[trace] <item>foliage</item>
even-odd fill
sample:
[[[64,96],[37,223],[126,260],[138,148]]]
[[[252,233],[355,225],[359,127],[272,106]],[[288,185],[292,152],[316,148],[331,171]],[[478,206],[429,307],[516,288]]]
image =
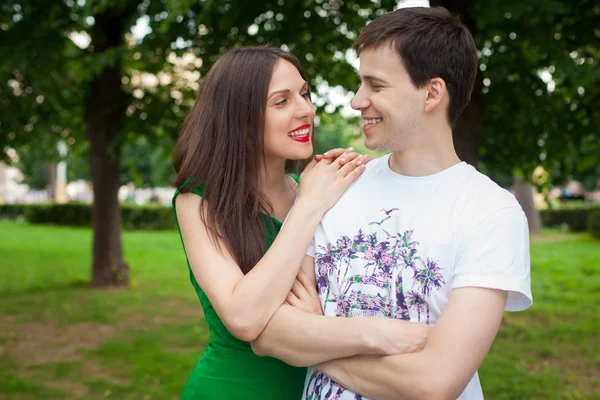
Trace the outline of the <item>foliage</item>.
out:
[[[92,212],[91,205],[86,203],[69,203],[67,204],[0,204],[0,219],[17,219],[22,217],[28,222],[34,224],[50,224],[70,226],[89,227],[92,222],[91,218]],[[128,230],[141,229],[158,230],[176,228],[171,208],[157,205],[147,205],[141,206],[124,203],[121,207],[123,228]]]
[[[35,150],[37,155],[54,155],[54,143],[61,138],[68,140],[70,146],[75,148],[85,144],[84,105],[91,81],[103,68],[114,65],[117,59],[122,63],[122,88],[126,93],[127,107],[125,122],[117,144],[121,145],[141,136],[146,137],[151,146],[170,147],[181,122],[192,103],[199,80],[221,53],[230,48],[245,45],[270,44],[283,47],[297,54],[305,66],[314,87],[325,80],[333,86],[343,83],[352,89],[357,83],[354,69],[342,59],[344,54],[368,18],[392,9],[394,1],[380,1],[376,11],[370,1],[354,1],[323,3],[319,0],[305,2],[297,1],[260,2],[228,1],[199,2],[190,0],[128,1],[107,0],[100,2],[39,2],[30,0],[4,2],[0,27],[3,38],[0,48],[5,56],[0,67],[0,102],[11,109],[9,115],[3,115],[0,125],[0,148],[10,147],[18,149],[30,143],[46,143]],[[147,21],[149,33],[142,37],[127,33],[124,45],[105,52],[94,52],[93,46],[79,47],[70,39],[91,37],[96,17],[104,13],[116,13],[136,5],[134,15],[126,21],[129,31],[140,21]]]
[[[24,217],[26,205],[22,204],[0,204],[0,220],[16,220]]]
[[[600,208],[590,212],[588,216],[588,229],[591,234],[595,237],[599,239],[600,239]]]
[[[596,212],[600,210],[600,206],[581,206],[583,207],[563,208],[542,210],[541,214],[543,225],[547,227],[557,227],[566,226],[570,231],[577,232],[586,232],[588,229],[588,218],[592,212]]]
[[[478,31],[477,40],[484,83],[483,96],[485,105],[484,136],[481,150],[482,160],[488,169],[511,174],[507,167],[514,167],[529,180],[534,169],[541,164],[550,174],[554,183],[558,184],[572,178],[600,173],[600,140],[597,127],[600,122],[598,103],[600,99],[600,32],[597,28],[597,22],[600,18],[600,4],[593,0],[572,1],[561,0],[524,2],[517,0],[476,1],[471,13],[476,20]]]

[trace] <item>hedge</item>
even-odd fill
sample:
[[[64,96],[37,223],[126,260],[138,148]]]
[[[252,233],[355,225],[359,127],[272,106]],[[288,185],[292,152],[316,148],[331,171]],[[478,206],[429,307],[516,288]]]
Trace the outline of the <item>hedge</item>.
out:
[[[24,217],[24,210],[27,205],[19,204],[0,204],[0,220],[4,219],[13,220],[19,219]]]
[[[600,209],[597,209],[590,212],[588,218],[588,229],[591,234],[597,238],[600,239]]]
[[[74,226],[91,226],[91,204],[81,203],[52,204],[0,204],[0,219],[16,219],[23,218],[31,224],[52,224]],[[569,230],[579,232],[589,231],[595,236],[600,238],[600,206],[589,206],[578,208],[541,210],[542,222],[545,227],[554,227],[567,226]],[[121,207],[123,228],[129,230],[152,230],[175,229],[175,224],[171,208],[157,205],[146,205],[142,206],[123,204]]]
[[[591,212],[594,211],[600,210],[600,206],[585,206],[587,207],[573,208],[566,208],[547,210],[542,210],[541,214],[543,226],[548,227],[555,227],[566,226],[570,231],[579,232],[583,232],[588,231],[588,218]]]
[[[91,204],[83,203],[77,203],[57,204],[52,203],[48,204],[0,204],[0,219],[16,219],[23,217],[28,222],[34,224],[51,224],[73,226],[91,226]],[[157,205],[146,205],[142,206],[123,204],[121,207],[123,228],[129,230],[174,229],[176,226],[171,208]]]

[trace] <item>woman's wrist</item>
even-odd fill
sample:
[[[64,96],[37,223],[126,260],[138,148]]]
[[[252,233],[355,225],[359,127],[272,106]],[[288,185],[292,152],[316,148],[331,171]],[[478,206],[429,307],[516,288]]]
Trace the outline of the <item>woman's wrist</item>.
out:
[[[306,199],[299,197],[295,203],[294,208],[298,209],[302,214],[309,218],[313,219],[317,218],[319,223],[326,211],[322,205],[321,202],[312,200]]]

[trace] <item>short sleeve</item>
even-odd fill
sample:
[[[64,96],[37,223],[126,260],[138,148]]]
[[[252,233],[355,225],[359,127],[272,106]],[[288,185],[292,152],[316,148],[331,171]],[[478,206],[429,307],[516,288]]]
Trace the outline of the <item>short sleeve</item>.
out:
[[[532,302],[530,269],[529,235],[527,221],[522,209],[518,206],[512,206],[498,210],[476,223],[474,227],[465,233],[461,239],[457,256],[457,260],[452,276],[452,288],[467,287],[482,287],[509,291],[505,311],[521,311],[531,306]]]

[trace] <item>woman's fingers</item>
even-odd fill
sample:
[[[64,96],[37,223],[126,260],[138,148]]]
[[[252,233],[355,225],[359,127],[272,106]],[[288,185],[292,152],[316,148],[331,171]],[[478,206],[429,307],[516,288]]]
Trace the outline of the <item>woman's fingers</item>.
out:
[[[366,159],[364,155],[362,155],[344,165],[338,172],[342,177],[346,177],[351,173],[354,171],[359,170],[359,172],[364,169],[365,161]]]
[[[299,300],[303,301],[308,298],[313,298],[301,282],[300,282],[297,277],[292,286],[291,291]]]
[[[331,159],[333,160],[341,156],[347,149],[341,148],[335,148],[323,153],[322,158],[327,159]]]
[[[296,308],[302,309],[302,303],[293,292],[289,292],[287,297],[286,298],[286,302],[290,305]]]
[[[316,282],[307,275],[304,271],[300,270],[297,277],[297,281],[300,282],[306,291],[308,295],[315,299],[319,299],[318,292],[316,286]]]

